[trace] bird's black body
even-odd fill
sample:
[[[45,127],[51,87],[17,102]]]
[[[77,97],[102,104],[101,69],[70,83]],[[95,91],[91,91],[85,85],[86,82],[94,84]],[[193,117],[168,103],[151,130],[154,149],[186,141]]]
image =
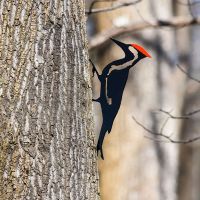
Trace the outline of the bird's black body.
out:
[[[93,72],[96,72],[101,84],[100,96],[98,99],[94,100],[100,103],[102,112],[102,116],[103,120],[99,137],[97,145],[97,154],[100,150],[102,159],[104,159],[102,147],[104,138],[106,133],[110,133],[111,131],[114,120],[118,112],[120,107],[124,89],[128,78],[129,70],[132,67],[140,60],[145,57],[142,53],[138,51],[138,55],[137,59],[134,60],[135,56],[134,55],[129,49],[130,45],[122,43],[116,40],[112,39],[115,43],[121,47],[125,54],[125,57],[121,59],[112,62],[107,65],[103,70],[101,75],[98,73],[94,65],[91,60],[90,60],[93,66]],[[116,69],[112,70],[113,65],[114,66],[120,66],[124,65],[123,69]],[[107,99],[111,99],[111,103],[109,104]]]

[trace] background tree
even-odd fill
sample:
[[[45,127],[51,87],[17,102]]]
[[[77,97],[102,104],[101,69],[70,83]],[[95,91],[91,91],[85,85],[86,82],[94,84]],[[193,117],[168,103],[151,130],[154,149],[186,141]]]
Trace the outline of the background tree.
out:
[[[86,37],[84,1],[60,0],[41,0],[35,1],[31,0],[7,1],[2,0],[0,7],[0,89],[0,199],[33,199],[57,199],[61,200],[72,199],[99,199],[98,192],[98,179],[96,167],[96,153],[94,147],[93,123],[91,101],[91,87],[89,75],[87,41]]]

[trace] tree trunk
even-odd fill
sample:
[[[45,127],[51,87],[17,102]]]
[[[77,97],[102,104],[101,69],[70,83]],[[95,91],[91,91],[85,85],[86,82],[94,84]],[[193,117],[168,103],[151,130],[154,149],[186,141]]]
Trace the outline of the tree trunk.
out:
[[[94,147],[93,122],[91,100],[91,92],[89,72],[84,10],[84,0],[42,0],[36,1],[30,0],[22,1],[1,0],[0,9],[0,75],[0,154],[0,199],[4,200],[11,199],[25,199],[38,200],[57,199],[61,200],[72,199],[98,199],[98,180],[96,166],[96,153]]]
[[[192,200],[199,200],[200,196],[200,190],[199,192],[200,184],[200,160],[199,156],[200,150],[200,142],[195,142],[187,145],[182,145],[180,149],[179,166],[179,176],[178,183],[179,181],[178,190],[179,200],[185,200],[189,199]],[[185,51],[189,51],[184,55],[187,55],[187,63],[185,63],[185,66],[182,64],[185,68],[190,76],[199,79],[200,75],[200,69],[199,65],[200,61],[199,54],[199,45],[200,43],[199,38],[200,30],[199,26],[191,26],[188,31],[190,34],[187,40],[183,40],[191,42],[185,46]],[[188,78],[187,83],[185,90],[183,114],[196,110],[200,107],[200,103],[199,98],[200,100],[200,85],[194,81]],[[185,120],[182,126],[181,135],[182,139],[195,137],[199,135],[200,125],[199,120],[200,122],[200,114],[196,113],[195,115],[191,116],[190,120]],[[200,8],[199,4],[195,4],[197,5],[192,5],[187,8],[190,15],[197,17],[200,15]],[[194,0],[190,0],[191,3],[194,3]]]

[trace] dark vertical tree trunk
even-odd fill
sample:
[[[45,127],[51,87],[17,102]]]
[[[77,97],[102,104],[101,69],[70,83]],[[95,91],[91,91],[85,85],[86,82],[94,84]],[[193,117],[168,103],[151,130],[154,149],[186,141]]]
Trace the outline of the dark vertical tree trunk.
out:
[[[199,156],[200,150],[200,146],[199,142],[195,142],[187,145],[181,146],[180,150],[179,167],[180,165],[179,174],[179,183],[180,183],[178,188],[179,200],[188,200],[186,199],[194,200],[198,200],[200,196],[200,190],[199,192],[200,182],[200,160]],[[190,44],[185,48],[188,52],[187,57],[188,61],[186,64],[185,68],[190,76],[199,79],[200,75],[200,69],[199,64],[200,60],[199,53],[199,43],[200,45],[199,38],[200,30],[199,26],[192,26],[189,30],[189,38]],[[192,80],[187,78],[187,85],[185,93],[183,113],[187,113],[198,109],[200,106],[199,97],[200,99],[200,89],[199,84]],[[187,120],[183,123],[181,135],[182,139],[196,137],[199,133],[200,127],[199,123],[200,119],[200,115],[198,113],[192,116],[191,116],[190,120]],[[197,17],[200,15],[200,7],[198,3],[196,6],[191,4],[187,9],[190,15]],[[191,0],[188,2],[195,3]]]
[[[72,0],[20,0],[16,1],[2,0],[0,6],[0,102],[0,200],[14,199],[18,200],[23,199],[38,200],[57,199],[61,200],[72,199],[98,199],[98,180],[96,166],[96,155],[94,147],[93,123],[91,101],[91,95],[85,22],[84,9],[84,1]]]

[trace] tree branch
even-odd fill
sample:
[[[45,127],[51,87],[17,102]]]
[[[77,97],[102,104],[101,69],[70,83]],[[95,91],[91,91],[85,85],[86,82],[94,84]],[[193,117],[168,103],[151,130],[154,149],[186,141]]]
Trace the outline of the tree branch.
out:
[[[99,47],[104,44],[112,37],[117,37],[117,36],[129,33],[131,33],[144,30],[144,29],[153,28],[169,27],[176,28],[181,28],[187,26],[200,24],[200,17],[193,18],[189,17],[174,17],[168,20],[159,20],[155,19],[148,22],[133,23],[127,26],[123,27],[114,27],[109,30],[103,32],[98,34],[91,39],[89,45],[89,49],[91,50],[95,48]]]
[[[159,111],[169,116],[169,118],[174,119],[190,119],[189,116],[189,115],[185,114],[187,115],[179,116],[175,116],[171,114],[171,112],[166,111],[162,109],[159,109]],[[190,115],[191,115],[191,114],[190,113]]]
[[[157,110],[159,111],[167,115],[168,115],[169,118],[174,119],[179,119],[177,120],[181,119],[179,120],[184,119],[190,119],[191,116],[196,114],[200,113],[200,109],[197,109],[193,111],[191,111],[182,115],[183,116],[175,116],[171,114],[171,112],[166,111],[162,109]]]
[[[190,116],[196,114],[200,112],[200,109],[199,109],[192,111],[185,114],[186,116]]]
[[[190,79],[198,83],[200,83],[200,80],[197,79],[193,77],[179,65],[178,64],[176,65],[178,68],[179,69]]]
[[[166,139],[167,143],[168,142],[179,144],[185,144],[194,142],[198,140],[200,140],[200,136],[199,136],[192,138],[184,140],[175,140],[171,138],[171,136],[166,135],[161,132],[156,132],[148,128],[142,124],[138,121],[136,119],[133,115],[132,118],[135,122],[137,124],[141,127],[146,131],[149,133],[158,137],[162,137],[162,138]],[[146,137],[153,140],[155,139],[152,138]],[[160,141],[158,140],[156,139],[156,141]],[[160,142],[164,142],[163,140]],[[163,131],[163,126],[162,129]],[[166,123],[165,124],[166,126]]]
[[[94,1],[91,5],[90,7],[85,13],[89,15],[92,14],[100,13],[102,12],[106,12],[118,9],[120,8],[129,6],[134,5],[142,1],[143,0],[137,0],[133,1],[123,2],[118,2],[113,5],[113,6],[105,8],[93,9],[94,3],[100,2],[98,1]]]

